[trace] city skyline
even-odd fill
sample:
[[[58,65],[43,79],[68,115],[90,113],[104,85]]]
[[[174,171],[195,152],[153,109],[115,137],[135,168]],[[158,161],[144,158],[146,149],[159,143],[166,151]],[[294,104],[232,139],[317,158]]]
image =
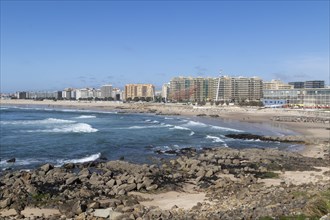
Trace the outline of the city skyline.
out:
[[[67,87],[79,88],[86,87],[97,87],[110,83],[116,88],[131,83],[152,83],[159,89],[163,83],[169,82],[175,76],[205,76],[218,77],[222,69],[222,75],[243,76],[259,76],[265,80],[280,79],[287,82],[291,81],[324,80],[329,85],[329,1],[300,1],[262,2],[258,1],[240,2],[213,2],[184,1],[176,2],[109,2],[105,1],[89,2],[85,1],[77,2],[1,1],[1,92],[13,92],[21,90],[57,90]]]

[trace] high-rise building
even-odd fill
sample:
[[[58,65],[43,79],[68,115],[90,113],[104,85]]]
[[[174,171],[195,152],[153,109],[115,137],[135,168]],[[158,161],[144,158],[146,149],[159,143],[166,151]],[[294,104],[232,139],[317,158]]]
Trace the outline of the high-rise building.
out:
[[[101,87],[101,98],[108,98],[112,97],[111,98],[113,97],[112,93],[112,89],[113,89],[112,85],[104,85],[102,86]]]
[[[155,92],[155,87],[151,84],[126,84],[125,87],[125,100],[129,100],[130,99],[132,100],[137,99],[154,100]]]
[[[216,78],[217,82],[215,85],[216,89],[214,99],[216,101],[226,101],[235,102],[250,101],[261,100],[263,93],[263,82],[261,78],[255,77],[238,77],[223,76]]]
[[[161,95],[164,102],[165,100],[165,103],[168,99],[170,90],[170,83],[165,83],[164,85],[163,83]]]
[[[169,98],[173,101],[210,101],[213,99],[214,95],[214,88],[215,78],[189,77],[174,77],[170,82],[170,93]]]
[[[68,100],[75,99],[72,95],[72,93],[73,89],[71,88],[65,88],[62,92],[62,98]]]

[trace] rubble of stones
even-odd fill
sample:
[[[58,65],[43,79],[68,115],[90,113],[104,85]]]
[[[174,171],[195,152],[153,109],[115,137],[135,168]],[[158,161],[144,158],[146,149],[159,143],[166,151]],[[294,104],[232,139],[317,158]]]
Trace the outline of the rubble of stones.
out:
[[[291,122],[301,122],[318,123],[326,123],[326,124],[330,123],[330,121],[329,117],[325,118],[321,117],[317,117],[299,116],[275,116],[271,119],[274,121]]]
[[[303,213],[309,204],[309,200],[303,197],[299,197],[299,192],[314,192],[330,190],[330,186],[325,184],[307,184],[300,186],[283,183],[279,186],[267,187],[259,180],[263,178],[277,178],[274,171],[307,170],[318,170],[314,167],[324,167],[329,165],[329,159],[320,159],[304,157],[296,153],[280,151],[273,149],[250,149],[238,150],[226,148],[213,148],[204,150],[198,153],[194,150],[185,149],[185,154],[173,159],[166,160],[162,159],[158,164],[150,165],[142,165],[132,164],[124,161],[92,162],[80,164],[66,164],[61,167],[55,167],[50,164],[46,164],[32,171],[5,171],[1,174],[0,183],[0,210],[15,209],[17,214],[11,219],[25,219],[21,212],[26,207],[54,208],[59,210],[61,214],[50,217],[50,219],[160,219],[257,219],[263,216],[275,217]],[[157,207],[147,207],[140,204],[143,198],[129,193],[136,191],[144,193],[158,193],[172,190],[179,191],[187,184],[193,185],[195,190],[206,193],[207,201],[197,204],[188,211],[176,206],[169,210],[162,210]],[[102,217],[97,214],[101,210],[107,210],[108,214]]]

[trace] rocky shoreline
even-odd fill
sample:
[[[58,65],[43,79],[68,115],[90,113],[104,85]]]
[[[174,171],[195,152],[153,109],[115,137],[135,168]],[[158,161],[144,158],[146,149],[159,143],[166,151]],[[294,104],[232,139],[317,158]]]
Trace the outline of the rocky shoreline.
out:
[[[210,148],[197,152],[193,149],[185,148],[176,159],[162,159],[151,165],[143,165],[133,164],[123,161],[111,161],[105,162],[99,161],[80,164],[66,164],[61,167],[55,167],[50,164],[46,164],[37,169],[30,171],[5,171],[1,174],[0,187],[0,219],[274,219],[284,216],[305,216],[312,219],[322,217],[326,220],[326,216],[330,211],[330,167],[328,144],[323,158],[317,158],[305,157],[297,153],[268,149],[249,149],[239,150],[227,148]],[[162,206],[161,200],[171,193],[176,196],[169,197],[167,201],[167,207]],[[184,199],[183,204],[178,199],[189,198],[193,195],[195,199]]]

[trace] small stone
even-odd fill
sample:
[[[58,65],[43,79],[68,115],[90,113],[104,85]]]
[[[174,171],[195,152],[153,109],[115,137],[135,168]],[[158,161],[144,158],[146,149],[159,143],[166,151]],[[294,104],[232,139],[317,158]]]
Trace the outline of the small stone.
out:
[[[157,184],[154,184],[148,187],[146,187],[146,190],[150,191],[155,190],[159,187],[158,186]]]

